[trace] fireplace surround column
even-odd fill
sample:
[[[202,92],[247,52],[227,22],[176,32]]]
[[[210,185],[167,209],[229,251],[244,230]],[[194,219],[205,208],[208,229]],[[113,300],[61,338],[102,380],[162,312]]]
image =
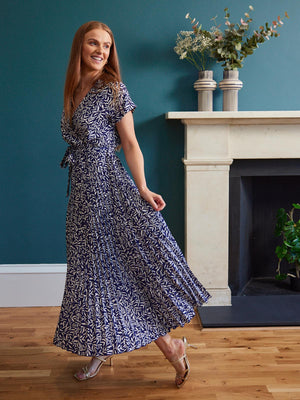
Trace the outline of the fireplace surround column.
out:
[[[231,294],[228,285],[228,243],[229,185],[229,170],[232,159],[228,157],[228,136],[229,130],[220,126],[192,124],[189,120],[185,125],[185,152],[183,161],[185,168],[185,248],[187,260],[193,271],[205,287],[209,288],[212,298],[209,304],[222,305],[231,305]]]
[[[229,172],[230,166],[234,159],[300,158],[300,111],[253,111],[249,112],[170,112],[166,114],[166,119],[178,119],[185,125],[185,145],[183,162],[185,169],[185,253],[189,265],[194,273],[213,296],[208,305],[216,306],[221,305],[231,305],[231,294],[228,284],[228,257],[229,231],[228,227],[229,213]]]

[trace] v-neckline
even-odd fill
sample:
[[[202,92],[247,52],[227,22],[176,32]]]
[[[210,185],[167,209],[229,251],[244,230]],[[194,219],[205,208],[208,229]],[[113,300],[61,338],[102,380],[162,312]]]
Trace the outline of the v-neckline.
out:
[[[77,106],[74,111],[72,115],[72,120],[74,116],[77,111],[83,103],[90,93],[94,87],[94,85],[93,85],[82,99]]]

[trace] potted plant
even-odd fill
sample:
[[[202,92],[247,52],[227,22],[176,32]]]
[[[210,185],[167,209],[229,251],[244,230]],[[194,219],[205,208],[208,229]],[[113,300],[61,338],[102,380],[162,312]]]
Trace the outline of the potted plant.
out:
[[[185,60],[192,64],[198,71],[198,80],[194,83],[194,87],[198,94],[198,111],[213,111],[213,92],[216,88],[217,84],[215,80],[213,80],[213,70],[206,70],[211,61],[210,54],[211,49],[214,40],[214,36],[212,32],[202,29],[202,26],[197,26],[195,25],[192,31],[180,31],[177,35],[176,44],[174,50],[181,60]],[[189,13],[185,17],[190,19],[192,23],[196,22],[190,18]]]
[[[244,59],[249,55],[253,54],[254,50],[271,37],[278,37],[279,35],[277,28],[284,24],[280,16],[270,24],[267,22],[256,30],[250,32],[250,26],[253,21],[249,14],[254,8],[249,4],[249,11],[245,13],[238,23],[233,23],[229,21],[230,16],[229,9],[225,7],[225,27],[222,31],[221,26],[216,24],[216,17],[212,18],[214,24],[209,31],[203,31],[201,25],[193,19],[187,14],[186,18],[190,19],[193,26],[193,32],[195,36],[208,32],[214,40],[210,46],[210,56],[224,67],[223,78],[219,85],[220,88],[223,92],[223,111],[238,111],[238,91],[242,88],[243,84],[239,79],[239,69],[242,68]],[[289,18],[286,11],[284,17]],[[186,57],[181,56],[182,59]]]
[[[275,252],[279,260],[276,271],[276,279],[283,280],[289,276],[291,279],[291,286],[293,290],[300,291],[300,218],[295,218],[294,214],[295,210],[300,210],[300,203],[294,203],[292,208],[288,213],[284,208],[280,208],[277,213],[277,221],[275,231],[276,236],[282,237],[282,242],[281,246],[277,246]],[[281,273],[281,262],[284,258],[293,267],[286,273]]]

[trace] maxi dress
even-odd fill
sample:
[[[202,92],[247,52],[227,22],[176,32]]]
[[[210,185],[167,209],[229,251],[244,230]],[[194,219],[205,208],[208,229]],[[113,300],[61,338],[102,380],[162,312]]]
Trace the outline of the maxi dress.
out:
[[[116,149],[121,143],[115,125],[127,113],[134,110],[135,106],[124,84],[120,84],[118,97],[114,95],[111,84],[103,86],[99,80],[82,101],[74,113],[71,124],[62,115],[62,136],[69,145],[61,165],[69,168],[69,181],[71,188],[66,218],[67,273],[60,315],[53,342],[58,346],[79,355],[89,356],[110,355],[132,351],[146,345],[191,320],[195,314],[194,308],[206,302],[210,296],[188,267],[185,259],[160,212],[155,211],[140,195],[138,190],[116,153]]]

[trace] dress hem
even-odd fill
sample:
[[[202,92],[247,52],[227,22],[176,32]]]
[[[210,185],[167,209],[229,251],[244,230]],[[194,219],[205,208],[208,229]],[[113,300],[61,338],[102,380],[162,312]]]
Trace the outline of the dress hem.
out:
[[[99,354],[90,352],[86,353],[87,352],[84,353],[79,351],[75,351],[62,344],[60,340],[56,340],[56,339],[53,340],[53,344],[63,349],[64,350],[69,351],[74,354],[76,354],[80,356],[92,357],[101,356],[110,356],[127,353],[132,351],[137,350],[148,345],[159,338],[159,337],[164,336],[170,332],[172,330],[174,330],[179,327],[183,327],[183,326],[191,321],[195,316],[195,311],[193,311],[190,315],[186,317],[186,322],[180,323],[175,324],[170,327],[164,329],[164,330],[145,341],[143,344],[138,345],[138,346],[133,348],[129,348],[123,351],[106,354]],[[197,306],[201,306],[208,301],[211,296],[210,295],[206,298],[202,300],[204,301],[200,304],[195,305],[195,309]]]

